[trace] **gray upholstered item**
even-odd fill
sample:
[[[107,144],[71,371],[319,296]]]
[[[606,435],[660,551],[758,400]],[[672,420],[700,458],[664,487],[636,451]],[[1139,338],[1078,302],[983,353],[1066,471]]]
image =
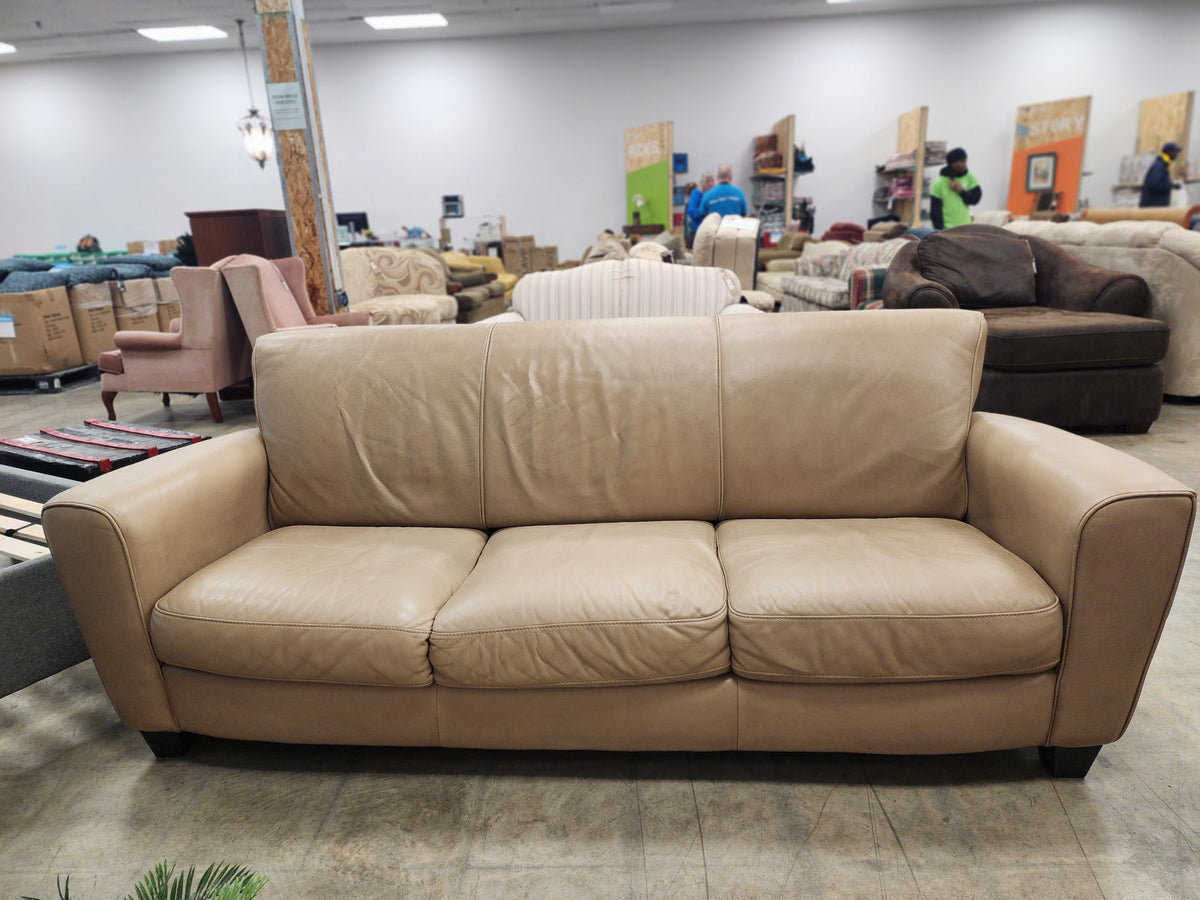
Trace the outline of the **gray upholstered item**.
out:
[[[124,264],[143,265],[157,272],[165,272],[180,264],[180,260],[175,255],[143,254],[123,254],[107,257],[104,262],[111,265]]]
[[[0,284],[0,293],[26,293],[58,287],[65,287],[69,280],[67,272],[61,269],[45,271],[16,271],[9,274]]]
[[[4,696],[87,659],[89,655],[67,600],[53,559],[49,555],[0,569],[0,668],[0,696]],[[0,492],[43,503],[75,483],[66,479],[0,465]]]

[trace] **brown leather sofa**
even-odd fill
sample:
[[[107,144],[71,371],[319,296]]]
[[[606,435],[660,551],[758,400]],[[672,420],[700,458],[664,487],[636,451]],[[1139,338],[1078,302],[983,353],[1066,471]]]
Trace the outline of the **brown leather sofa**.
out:
[[[926,311],[520,322],[461,327],[328,329],[262,337],[254,355],[259,426],[116,471],[62,493],[46,506],[43,526],[99,675],[119,715],[161,755],[181,752],[184,733],[281,742],[493,748],[830,751],[931,754],[1039,746],[1054,773],[1079,776],[1126,729],[1175,589],[1194,518],[1195,492],[1148,465],[1087,439],[1024,419],[970,412],[984,354],[985,319],[974,311]]]
[[[883,287],[883,305],[894,309],[963,307],[982,310],[988,324],[988,341],[976,409],[1025,417],[1064,428],[1122,429],[1131,433],[1145,433],[1161,412],[1164,378],[1161,362],[1168,351],[1169,326],[1150,317],[1151,293],[1142,277],[1092,266],[1049,241],[988,225],[967,225],[932,234],[903,248],[893,257]]]

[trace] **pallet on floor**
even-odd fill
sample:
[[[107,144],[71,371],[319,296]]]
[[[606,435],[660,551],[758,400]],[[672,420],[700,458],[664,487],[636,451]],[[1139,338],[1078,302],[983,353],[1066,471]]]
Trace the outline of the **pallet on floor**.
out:
[[[48,373],[34,374],[0,375],[0,394],[58,393],[73,384],[99,380],[99,371],[97,365],[83,365]]]

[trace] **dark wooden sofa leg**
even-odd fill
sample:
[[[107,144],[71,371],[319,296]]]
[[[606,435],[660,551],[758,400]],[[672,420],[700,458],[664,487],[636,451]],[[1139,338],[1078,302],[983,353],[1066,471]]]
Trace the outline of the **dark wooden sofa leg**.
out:
[[[142,736],[154,754],[158,758],[169,758],[182,756],[186,748],[188,735],[181,732],[155,732],[141,731]]]
[[[214,392],[210,392],[205,394],[210,412],[215,422],[218,423],[223,423],[223,417],[219,406],[218,395]]]
[[[101,396],[102,402],[105,408],[109,420],[115,420],[116,418],[113,401],[118,392],[114,391],[102,391]]]
[[[1097,757],[1102,746],[1086,747],[1067,747],[1047,746],[1039,747],[1039,755],[1042,762],[1053,777],[1083,779]]]

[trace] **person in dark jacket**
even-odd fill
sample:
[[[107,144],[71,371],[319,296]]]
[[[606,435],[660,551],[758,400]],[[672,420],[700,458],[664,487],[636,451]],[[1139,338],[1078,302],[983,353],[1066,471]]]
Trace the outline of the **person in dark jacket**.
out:
[[[1173,184],[1170,172],[1171,163],[1180,155],[1181,148],[1173,142],[1168,142],[1163,145],[1160,153],[1151,164],[1144,177],[1139,204],[1140,207],[1165,207],[1170,205]]]
[[[946,156],[947,164],[939,171],[939,176],[931,186],[930,218],[934,228],[940,230],[970,223],[971,217],[968,207],[979,203],[982,191],[977,179],[968,169],[966,151],[959,147],[949,151]]]

